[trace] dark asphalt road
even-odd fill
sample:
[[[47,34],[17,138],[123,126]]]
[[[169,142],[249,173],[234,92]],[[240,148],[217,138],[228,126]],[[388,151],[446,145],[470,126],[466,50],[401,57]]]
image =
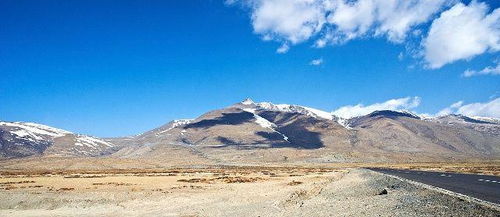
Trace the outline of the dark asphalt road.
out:
[[[500,177],[481,175],[462,174],[454,173],[432,172],[409,170],[383,169],[384,168],[370,168],[371,170],[400,177],[441,188],[477,198],[483,200],[495,203],[500,204]]]

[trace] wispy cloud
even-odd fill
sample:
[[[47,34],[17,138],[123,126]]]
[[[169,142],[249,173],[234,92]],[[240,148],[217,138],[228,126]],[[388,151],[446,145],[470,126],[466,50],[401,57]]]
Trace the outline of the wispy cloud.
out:
[[[315,59],[310,62],[310,65],[317,66],[322,64],[323,63],[323,59],[321,58],[317,59]]]
[[[484,3],[479,3],[473,0],[468,6],[461,3],[457,4],[448,10],[443,12],[440,17],[433,21],[427,37],[423,40],[424,52],[424,57],[430,68],[439,68],[446,64],[459,60],[468,59],[488,51],[496,51],[500,50],[500,9],[496,9],[488,15],[488,6]]]
[[[401,61],[404,59],[404,55],[403,52],[400,52],[398,55],[398,60]]]
[[[365,105],[361,104],[344,106],[339,108],[331,113],[337,116],[344,118],[350,118],[365,115],[378,110],[407,110],[415,108],[420,105],[420,97],[406,97],[404,98],[392,99],[381,103],[377,103],[369,105]]]
[[[290,48],[288,44],[283,44],[275,51],[280,54],[286,53],[288,52]]]
[[[495,67],[491,66],[489,66],[479,71],[471,70],[467,70],[461,75],[464,77],[468,77],[480,75],[500,75],[500,62],[497,62],[497,64]]]

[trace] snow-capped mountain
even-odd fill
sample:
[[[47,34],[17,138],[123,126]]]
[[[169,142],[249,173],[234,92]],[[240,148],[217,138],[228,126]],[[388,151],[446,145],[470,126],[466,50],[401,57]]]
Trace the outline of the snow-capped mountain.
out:
[[[248,98],[243,101],[232,106],[236,107],[251,108],[258,110],[262,110],[282,112],[293,113],[298,113],[310,116],[312,117],[335,121],[348,129],[349,127],[347,124],[347,119],[336,116],[330,112],[322,111],[322,110],[299,105],[281,104],[275,104],[268,102],[264,102],[256,103]]]
[[[445,118],[425,118],[408,111],[398,111],[384,110],[349,119],[342,119],[328,112],[304,106],[264,102],[256,103],[249,98],[228,107],[208,112],[195,119],[184,122],[175,121],[136,137],[126,143],[142,147],[136,152],[127,151],[127,155],[140,156],[156,155],[160,149],[163,155],[185,149],[205,158],[225,160],[229,159],[247,162],[264,160],[254,156],[269,156],[264,161],[277,160],[270,155],[282,155],[296,149],[305,156],[293,155],[286,158],[298,158],[319,161],[383,161],[408,158],[424,160],[441,159],[459,159],[480,156],[490,158],[500,157],[500,125],[495,123],[462,118],[466,122],[457,122],[453,125],[443,122]]]
[[[0,143],[3,157],[20,157],[33,155],[88,156],[109,155],[120,158],[141,158],[167,160],[175,159],[205,161],[220,163],[242,162],[247,163],[275,162],[282,160],[284,155],[288,160],[307,162],[351,162],[424,161],[479,158],[492,159],[500,159],[500,124],[493,119],[470,117],[459,115],[450,115],[438,117],[423,117],[408,111],[395,111],[389,110],[375,111],[369,114],[348,119],[342,119],[328,112],[304,106],[263,102],[257,103],[249,99],[227,107],[210,111],[194,119],[175,120],[157,128],[135,136],[103,139],[80,135],[38,124],[13,122],[0,122]]]
[[[43,154],[48,154],[64,156],[95,156],[103,154],[112,149],[115,146],[113,144],[94,137],[73,133],[68,131],[39,124],[23,122],[0,122],[0,156],[5,157],[20,157]]]
[[[334,120],[335,116],[328,112],[317,109],[307,107],[298,105],[282,104],[275,104],[268,102],[264,102],[256,103],[252,100],[248,98],[243,101],[235,105],[237,107],[241,105],[243,105],[243,107],[249,107],[254,108],[259,110],[278,111],[280,112],[299,113],[307,115],[314,117],[321,118],[329,120]]]

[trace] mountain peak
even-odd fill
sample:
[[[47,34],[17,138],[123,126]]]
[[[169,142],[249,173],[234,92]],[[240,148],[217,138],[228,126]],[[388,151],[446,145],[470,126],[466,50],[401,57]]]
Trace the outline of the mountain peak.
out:
[[[248,98],[234,106],[239,107],[245,107],[243,108],[251,107],[257,110],[262,110],[275,111],[293,113],[298,113],[322,119],[333,120],[338,118],[329,112],[328,112],[317,109],[299,105],[285,104],[274,104],[270,102],[255,102],[249,98]]]
[[[241,104],[245,105],[249,105],[254,104],[254,101],[252,99],[248,98],[247,98],[239,103],[241,103]]]

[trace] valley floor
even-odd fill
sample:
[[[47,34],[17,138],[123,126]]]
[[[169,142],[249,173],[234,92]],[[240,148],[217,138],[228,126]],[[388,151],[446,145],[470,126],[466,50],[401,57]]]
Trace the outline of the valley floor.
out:
[[[0,179],[0,216],[496,216],[500,215],[500,207],[480,205],[411,184],[366,169],[339,169],[273,168],[237,168],[202,170],[173,170],[160,172],[112,173],[78,174],[4,175]]]

